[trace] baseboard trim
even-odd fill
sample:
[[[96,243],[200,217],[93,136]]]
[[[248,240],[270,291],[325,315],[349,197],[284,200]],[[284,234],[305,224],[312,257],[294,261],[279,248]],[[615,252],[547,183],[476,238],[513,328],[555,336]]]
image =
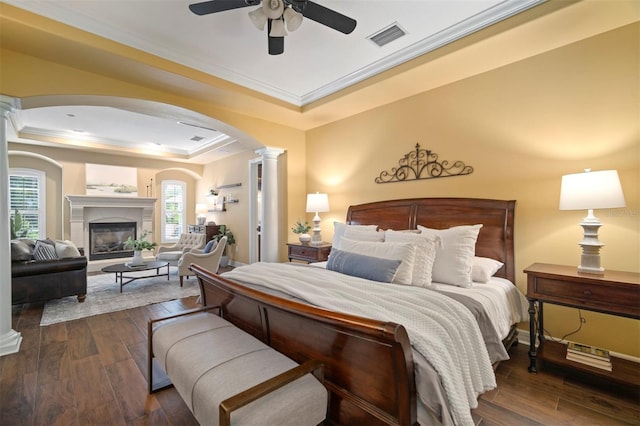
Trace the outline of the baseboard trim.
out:
[[[530,332],[527,330],[518,329],[518,340],[519,344],[523,344],[529,346],[530,346]],[[633,362],[640,363],[640,357],[637,357],[626,354],[610,351],[610,354],[618,358],[624,359]],[[561,340],[553,337],[553,339],[562,343],[567,343],[570,341],[565,340]],[[576,342],[579,343],[584,343],[582,342]]]

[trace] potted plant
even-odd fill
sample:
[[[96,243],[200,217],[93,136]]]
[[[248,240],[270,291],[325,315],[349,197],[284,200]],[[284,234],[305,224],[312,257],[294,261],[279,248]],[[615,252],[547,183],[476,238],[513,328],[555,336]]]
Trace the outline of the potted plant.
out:
[[[220,225],[219,233],[212,238],[219,242],[225,235],[227,239],[226,245],[223,251],[223,254],[221,258],[220,265],[222,267],[228,266],[229,261],[228,250],[227,252],[228,247],[236,243],[234,235],[232,231],[230,231],[226,225]]]
[[[152,250],[158,245],[154,242],[150,242],[145,240],[146,236],[151,234],[151,231],[144,230],[141,237],[134,240],[131,236],[126,240],[124,244],[124,248],[134,248],[134,255],[130,265],[144,265],[144,260],[142,254],[142,250]]]
[[[27,237],[29,230],[29,224],[23,217],[19,210],[15,209],[13,217],[10,217],[10,235],[11,239],[22,238]]]
[[[310,231],[311,227],[306,220],[303,224],[299,218],[295,225],[291,228],[294,234],[298,234],[298,237],[301,243],[307,244],[311,241],[311,237],[308,232]]]

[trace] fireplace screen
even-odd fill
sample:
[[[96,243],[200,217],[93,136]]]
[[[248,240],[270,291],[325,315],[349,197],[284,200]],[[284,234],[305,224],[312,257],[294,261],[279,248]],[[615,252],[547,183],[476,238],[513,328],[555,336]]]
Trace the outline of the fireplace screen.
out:
[[[133,248],[125,248],[125,243],[129,237],[135,240],[137,226],[136,222],[119,222],[115,223],[89,223],[89,260],[95,260],[128,257],[133,257]]]

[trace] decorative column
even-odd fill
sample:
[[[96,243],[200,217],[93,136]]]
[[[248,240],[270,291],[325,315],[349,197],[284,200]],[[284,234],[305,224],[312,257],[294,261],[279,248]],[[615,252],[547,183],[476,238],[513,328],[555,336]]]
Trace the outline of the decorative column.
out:
[[[11,288],[11,260],[8,254],[11,252],[9,222],[9,208],[1,208],[0,213],[0,243],[2,247],[1,253],[7,254],[0,256],[0,356],[18,352],[22,339],[21,334],[12,329]],[[0,169],[0,199],[5,201],[1,204],[5,206],[9,203],[8,152],[7,131],[9,123],[9,113],[18,107],[18,103],[16,99],[0,95]]]
[[[262,158],[262,206],[261,229],[261,261],[268,262],[279,262],[279,249],[281,245],[279,237],[280,233],[279,213],[280,197],[278,181],[278,157],[285,151],[281,149],[267,147],[256,151]]]

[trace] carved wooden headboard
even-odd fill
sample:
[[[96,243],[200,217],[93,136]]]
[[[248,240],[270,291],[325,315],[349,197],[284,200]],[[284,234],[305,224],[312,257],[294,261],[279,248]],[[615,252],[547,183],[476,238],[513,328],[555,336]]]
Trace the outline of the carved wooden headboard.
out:
[[[514,219],[515,201],[466,198],[417,198],[382,201],[350,206],[347,213],[346,221],[350,224],[376,224],[381,229],[401,230],[406,229],[416,229],[417,225],[438,229],[445,229],[453,226],[483,224],[476,245],[476,255],[495,259],[505,264],[496,274],[515,283],[514,238]]]

